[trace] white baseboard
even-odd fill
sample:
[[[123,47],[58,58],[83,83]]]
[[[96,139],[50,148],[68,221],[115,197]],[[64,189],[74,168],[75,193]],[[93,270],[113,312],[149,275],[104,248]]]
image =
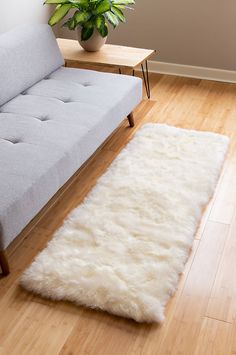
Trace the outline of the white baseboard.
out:
[[[232,71],[203,67],[185,65],[154,61],[149,61],[149,71],[156,73],[174,75],[201,79],[218,81],[236,83],[236,71]]]

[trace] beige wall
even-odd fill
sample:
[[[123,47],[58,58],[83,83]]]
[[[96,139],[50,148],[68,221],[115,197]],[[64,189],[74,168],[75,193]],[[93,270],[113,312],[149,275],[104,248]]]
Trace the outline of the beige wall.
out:
[[[109,41],[111,43],[150,48],[156,49],[161,54],[155,59],[165,62],[190,65],[232,70],[236,70],[236,0],[136,0],[135,11],[127,12],[127,25],[122,25],[114,31],[110,30]],[[76,33],[70,33],[67,29],[60,30],[60,35],[64,37],[76,36]]]
[[[48,21],[49,13],[49,6],[43,6],[43,0],[0,0],[0,33],[7,31],[14,27],[22,24],[31,23],[44,23]]]

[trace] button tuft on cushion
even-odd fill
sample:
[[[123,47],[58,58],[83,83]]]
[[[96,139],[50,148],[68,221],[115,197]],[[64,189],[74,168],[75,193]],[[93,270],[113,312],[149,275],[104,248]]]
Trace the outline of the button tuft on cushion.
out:
[[[39,120],[43,122],[48,121],[49,120],[48,116],[41,116],[43,117],[38,117]]]
[[[4,139],[7,141],[13,144],[17,144],[22,142],[18,139]]]

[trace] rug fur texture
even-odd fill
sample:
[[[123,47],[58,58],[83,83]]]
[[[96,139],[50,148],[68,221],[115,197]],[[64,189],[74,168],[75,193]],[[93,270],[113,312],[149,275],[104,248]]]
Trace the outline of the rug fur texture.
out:
[[[32,264],[21,277],[21,285],[28,290],[47,298],[55,300],[68,300],[80,305],[102,310],[121,316],[131,318],[139,322],[163,322],[166,302],[176,290],[179,278],[189,254],[198,225],[204,208],[213,194],[222,166],[228,146],[228,138],[217,134],[180,129],[166,125],[154,124],[146,124],[136,134],[134,138],[118,156],[100,179],[81,205],[72,212],[45,249],[36,258]]]

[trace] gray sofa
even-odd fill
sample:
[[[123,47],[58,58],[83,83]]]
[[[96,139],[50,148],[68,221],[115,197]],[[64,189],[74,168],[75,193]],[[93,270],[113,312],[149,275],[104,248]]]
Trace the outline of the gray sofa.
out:
[[[51,29],[48,25],[37,25],[35,26],[23,26],[0,36],[0,265],[4,274],[9,273],[5,250],[14,239],[43,207],[57,191],[82,165],[121,122],[124,118],[128,116],[141,100],[142,94],[142,83],[140,79],[134,77],[63,67],[64,62]]]

